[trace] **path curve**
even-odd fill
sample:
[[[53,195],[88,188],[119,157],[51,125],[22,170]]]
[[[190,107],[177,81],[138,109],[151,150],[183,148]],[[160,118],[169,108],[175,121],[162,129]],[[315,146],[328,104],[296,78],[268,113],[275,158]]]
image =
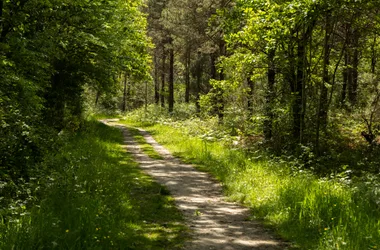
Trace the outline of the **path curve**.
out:
[[[157,152],[163,156],[163,160],[153,159],[144,154],[124,125],[113,123],[112,125],[119,127],[123,131],[124,137],[124,147],[128,152],[132,153],[142,169],[159,183],[166,186],[175,200],[177,206],[184,213],[186,224],[191,228],[191,240],[184,245],[184,250],[237,250],[254,249],[279,250],[287,249],[288,245],[270,234],[259,222],[249,220],[250,210],[231,202],[226,202],[223,196],[221,185],[208,174],[200,171],[188,164],[184,164],[178,159],[172,156],[169,151],[155,141],[149,133],[139,128],[139,130],[149,144],[151,144]]]

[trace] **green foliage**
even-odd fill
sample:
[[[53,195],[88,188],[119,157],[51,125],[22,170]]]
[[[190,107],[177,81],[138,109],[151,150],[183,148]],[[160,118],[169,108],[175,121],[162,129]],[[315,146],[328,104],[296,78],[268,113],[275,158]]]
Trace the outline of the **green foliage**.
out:
[[[59,140],[57,134],[63,131],[75,131],[81,128],[84,118],[85,104],[84,89],[105,94],[114,92],[117,74],[127,71],[140,79],[149,79],[149,57],[147,48],[151,45],[146,35],[146,20],[140,9],[143,3],[139,0],[125,2],[120,0],[104,1],[39,0],[25,1],[16,1],[1,1],[0,12],[0,146],[0,181],[13,182],[16,187],[20,178],[28,181],[45,155],[54,151]],[[106,104],[113,106],[112,100]]]
[[[14,202],[7,208],[1,208],[0,239],[0,249],[24,249],[28,248],[43,249],[172,249],[180,246],[184,238],[184,229],[181,214],[176,208],[171,197],[166,195],[162,195],[162,187],[140,171],[130,155],[121,148],[122,135],[119,129],[109,127],[97,122],[88,122],[80,132],[73,136],[67,135],[65,142],[58,153],[48,155],[40,167],[47,170],[44,174],[18,187],[28,189],[29,198],[24,198]],[[37,199],[36,205],[32,206],[28,204],[29,199]],[[4,183],[1,183],[0,190],[4,189]]]

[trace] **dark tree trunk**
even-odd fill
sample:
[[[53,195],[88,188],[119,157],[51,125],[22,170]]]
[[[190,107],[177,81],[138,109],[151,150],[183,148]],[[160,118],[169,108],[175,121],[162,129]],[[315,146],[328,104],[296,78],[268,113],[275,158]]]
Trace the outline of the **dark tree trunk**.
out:
[[[348,78],[349,72],[348,66],[349,64],[349,56],[346,48],[346,50],[344,53],[344,62],[343,77],[343,81],[341,97],[341,106],[343,107],[345,104],[346,99],[347,95]]]
[[[190,102],[190,69],[191,57],[191,53],[190,46],[188,46],[186,50],[185,57],[185,83],[186,87],[185,92],[185,102],[188,103]]]
[[[222,123],[224,118],[224,111],[225,107],[224,98],[224,93],[223,89],[219,88],[217,90],[217,98],[216,102],[217,108],[217,112],[218,118],[220,123]],[[219,56],[221,56],[225,55],[225,44],[224,40],[221,40],[219,46]],[[225,80],[225,77],[223,69],[221,69],[220,72],[219,76],[219,80],[221,81]]]
[[[275,49],[270,49],[268,52],[268,62],[267,81],[268,79],[267,86],[267,91],[265,99],[266,104],[265,105],[265,112],[264,131],[264,135],[266,140],[270,140],[272,137],[272,130],[274,115],[273,110],[274,96],[275,78],[276,74],[275,67]]]
[[[65,100],[63,79],[62,78],[62,74],[56,72],[51,79],[51,87],[46,94],[45,98],[46,100],[45,107],[47,107],[44,112],[44,117],[47,124],[55,129],[60,130],[64,128]]]
[[[124,77],[124,83],[123,96],[123,100],[122,111],[124,112],[126,111],[127,95],[127,75],[125,72]]]
[[[291,93],[294,93],[295,91],[296,83],[295,85],[296,79],[295,70],[296,66],[295,57],[294,47],[293,47],[289,44],[287,49],[288,65],[288,70],[287,68],[285,79],[286,77],[286,82],[290,87]]]
[[[358,74],[359,58],[359,54],[358,43],[356,43],[354,50],[353,56],[352,69],[352,87],[350,93],[350,101],[352,106],[356,106],[357,102],[358,80]]]
[[[327,12],[325,18],[325,31],[323,55],[323,70],[322,83],[320,87],[320,95],[318,111],[317,119],[316,136],[316,146],[315,144],[317,154],[319,154],[319,150],[320,130],[325,131],[327,126],[328,108],[328,90],[327,85],[331,85],[329,72],[330,60],[330,52],[331,50],[330,39],[332,32],[331,20],[330,19],[331,12]]]
[[[210,78],[213,79],[217,79],[216,63],[216,55],[214,54],[213,53],[210,57],[211,61],[210,62],[210,69],[211,67],[210,74]]]
[[[202,61],[201,54],[199,51],[198,54],[196,69],[196,104],[196,111],[198,115],[200,112],[200,102],[199,104],[201,88],[202,75],[202,71],[203,67],[202,66]]]
[[[163,44],[162,55],[162,64],[161,81],[161,107],[165,108],[165,83],[166,67],[165,68],[166,60],[166,52],[165,47]]]
[[[356,106],[357,102],[358,77],[359,54],[359,34],[357,30],[355,30],[349,33],[351,33],[350,45],[351,43],[351,49],[349,50],[349,54],[348,77],[348,99],[351,105],[352,106]]]
[[[298,43],[297,54],[297,63],[296,78],[294,90],[293,111],[293,136],[296,141],[302,142],[302,132],[303,126],[302,126],[304,118],[304,113],[302,109],[303,107],[303,96],[302,96],[304,80],[304,71],[305,67],[304,63],[306,51],[305,50],[305,43],[304,39],[299,39]]]
[[[132,95],[131,91],[132,83],[133,85],[132,81],[127,81],[127,86],[126,101],[126,105],[127,103],[126,108],[127,110],[131,108],[132,106],[131,95]],[[128,108],[128,104],[129,102],[129,106]]]
[[[169,109],[169,113],[173,112],[174,104],[174,50],[172,46],[172,38],[170,41],[170,45],[171,47],[169,51],[169,91],[168,105]]]
[[[305,25],[302,31],[298,31],[302,34],[298,36],[297,43],[296,77],[294,89],[293,93],[294,97],[293,104],[293,136],[296,141],[303,142],[303,133],[305,126],[305,115],[306,109],[305,86],[306,82],[305,77],[305,73],[307,65],[306,59],[307,51],[306,47],[308,40],[312,34],[313,28],[315,23],[310,23]]]
[[[154,56],[154,62],[155,66],[154,73],[154,81],[155,87],[154,91],[155,95],[155,104],[158,105],[160,100],[159,87],[159,69],[158,70],[159,64],[158,66],[157,50]]]
[[[3,7],[4,5],[3,0],[0,0],[0,28],[2,28],[2,27],[3,19],[2,21],[3,13]]]
[[[292,102],[292,107],[293,129],[293,137],[294,137],[296,141],[299,137],[299,126],[295,126],[300,123],[299,122],[299,110],[298,112],[299,107],[296,102],[296,98],[300,94],[296,92],[298,88],[297,86],[296,75],[296,62],[295,49],[292,44],[292,42],[289,42],[287,49],[288,67],[287,69],[285,78],[287,83],[290,87]]]
[[[101,94],[100,91],[97,91],[96,96],[95,103],[95,107],[99,106],[98,105],[99,99]]]
[[[225,106],[224,101],[224,93],[223,89],[219,88],[217,88],[217,101],[216,99],[217,112],[218,118],[220,123],[222,123],[224,118],[224,110]],[[220,74],[220,80],[224,80],[224,75],[223,70]]]
[[[81,119],[83,108],[81,96],[83,92],[83,90],[80,86],[76,86],[74,87],[78,87],[74,89],[76,90],[70,90],[65,93],[65,96],[70,96],[70,98],[66,98],[65,102],[66,106],[69,111],[71,116],[76,118]]]
[[[348,99],[351,103],[352,93],[353,79],[353,75],[352,70],[353,72],[352,65],[352,57],[350,53],[351,52],[348,52],[347,69],[347,93]]]
[[[328,113],[328,90],[327,85],[331,85],[329,72],[330,60],[330,52],[331,50],[330,39],[332,32],[332,28],[330,18],[331,13],[327,13],[326,18],[326,25],[325,29],[326,29],[324,45],[324,49],[323,72],[323,84],[321,84],[320,102],[319,115],[318,114],[321,127],[324,131],[326,129]]]

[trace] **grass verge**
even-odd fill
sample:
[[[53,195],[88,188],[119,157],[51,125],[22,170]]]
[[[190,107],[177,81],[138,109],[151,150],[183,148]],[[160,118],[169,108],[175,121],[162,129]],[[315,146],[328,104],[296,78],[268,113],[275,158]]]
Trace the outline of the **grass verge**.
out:
[[[167,125],[140,123],[128,120],[124,123],[135,126],[142,126],[152,134],[158,142],[164,145],[174,154],[180,157],[185,161],[196,164],[202,169],[211,173],[223,183],[226,192],[232,200],[238,201],[252,208],[254,218],[263,219],[265,223],[274,227],[284,238],[293,241],[300,249],[380,249],[380,209],[363,188],[358,185],[349,185],[334,179],[319,179],[310,173],[304,172],[293,172],[291,168],[285,164],[271,162],[266,160],[254,159],[239,150],[233,150],[226,148],[221,142],[209,142],[184,134],[182,130],[176,129]]]
[[[129,154],[124,152],[120,146],[123,140],[121,131],[96,122],[89,122],[84,130],[68,140],[60,152],[46,160],[41,168],[50,168],[55,170],[47,178],[39,180],[41,187],[46,187],[41,193],[42,198],[39,205],[29,209],[24,207],[20,211],[10,216],[0,218],[0,249],[175,249],[180,247],[186,236],[186,228],[183,223],[182,216],[175,206],[171,196],[161,195],[163,187],[156,183],[149,177],[141,172]]]
[[[142,136],[138,130],[138,129],[132,127],[128,127],[128,130],[132,135],[135,140],[139,145],[143,152],[151,158],[160,160],[164,159],[161,155],[154,150],[153,146],[146,142],[145,138]]]

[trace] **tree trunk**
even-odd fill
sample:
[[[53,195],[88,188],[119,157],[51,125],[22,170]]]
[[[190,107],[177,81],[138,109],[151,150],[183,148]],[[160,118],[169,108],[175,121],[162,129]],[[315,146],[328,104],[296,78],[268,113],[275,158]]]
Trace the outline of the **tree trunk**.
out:
[[[247,78],[247,83],[249,88],[247,94],[247,106],[249,113],[250,117],[251,116],[253,115],[253,111],[254,107],[253,107],[254,89],[254,83],[249,75]]]
[[[99,90],[98,90],[96,94],[95,105],[96,108],[98,105],[99,99],[101,94]]]
[[[44,117],[47,124],[55,129],[60,130],[64,128],[64,124],[65,104],[64,86],[63,82],[62,75],[56,72],[51,78],[51,87],[47,93],[45,97],[46,101],[45,107],[48,107],[44,111]]]
[[[160,100],[159,87],[159,77],[158,60],[157,51],[155,51],[154,58],[154,63],[155,67],[154,72],[154,81],[155,87],[154,91],[155,95],[155,104],[158,105]]]
[[[127,95],[127,75],[125,72],[124,77],[124,83],[123,96],[123,100],[122,111],[124,112],[126,111]]]
[[[303,142],[303,133],[305,126],[306,101],[305,94],[305,86],[306,82],[305,73],[307,65],[307,50],[306,48],[307,42],[310,37],[312,33],[315,22],[311,23],[304,24],[297,39],[297,46],[296,69],[296,74],[295,85],[293,89],[294,100],[293,101],[293,138],[297,141],[301,143]]]
[[[129,107],[130,110],[132,106],[132,100],[131,102],[132,98],[131,100],[132,92],[131,94],[132,81],[127,81],[127,86],[126,101],[126,107],[127,111]],[[129,106],[128,108],[128,104],[129,102]]]
[[[162,55],[162,64],[161,87],[161,107],[165,108],[165,84],[166,66],[165,68],[166,60],[166,54],[165,47],[163,44]]]
[[[352,84],[350,101],[353,106],[356,106],[357,102],[358,88],[358,74],[359,58],[359,54],[358,43],[356,43],[356,45],[354,49],[353,59],[352,78]]]
[[[330,18],[331,12],[327,12],[325,19],[325,28],[324,47],[323,51],[324,53],[323,66],[323,70],[322,83],[320,87],[320,94],[318,112],[317,118],[316,137],[316,143],[315,147],[318,155],[319,151],[320,129],[325,131],[327,126],[328,108],[328,89],[326,85],[330,85],[330,77],[329,73],[330,59],[330,52],[331,50],[330,39],[332,32],[332,28]]]
[[[2,29],[3,19],[3,11],[4,3],[3,2],[5,1],[1,0],[0,1],[0,29]]]
[[[200,102],[199,104],[200,96],[201,87],[202,75],[202,71],[203,67],[202,66],[202,61],[201,54],[199,51],[198,54],[196,69],[196,105],[196,111],[198,115],[200,112]]]
[[[3,15],[3,2],[5,1],[1,0],[0,1],[0,17],[1,19]],[[0,18],[0,22],[2,22],[2,21]]]
[[[216,102],[217,106],[217,113],[219,121],[219,123],[222,123],[224,118],[224,110],[225,106],[224,99],[224,93],[223,89],[219,88],[217,90],[217,98]],[[219,46],[219,56],[221,56],[225,55],[225,44],[224,40],[221,40]],[[225,77],[223,69],[221,69],[220,72],[219,76],[219,80],[221,81],[225,80]]]
[[[169,113],[173,112],[174,104],[174,51],[172,41],[172,39],[170,39],[170,47],[171,45],[169,52],[169,92],[168,104],[169,108]]]
[[[295,93],[296,82],[296,78],[295,71],[296,65],[294,48],[289,43],[287,50],[288,64],[288,68],[286,72],[286,77],[285,75],[286,82],[290,88],[291,93]]]
[[[210,65],[211,63],[210,68],[211,68],[210,72],[210,78],[213,79],[217,79],[216,63],[216,55],[214,54],[213,53],[210,57],[211,60]]]
[[[324,42],[324,49],[323,72],[323,84],[321,84],[320,102],[319,113],[318,117],[319,117],[320,124],[322,129],[325,130],[327,125],[328,109],[328,90],[327,85],[331,85],[329,72],[330,60],[330,56],[331,48],[330,39],[332,32],[332,28],[330,18],[331,13],[329,11],[326,15],[326,21],[325,28],[326,30]]]
[[[145,96],[144,100],[145,98],[145,103],[144,107],[145,115],[147,114],[148,106],[148,82],[145,81]]]
[[[351,105],[352,106],[356,106],[357,102],[358,77],[359,54],[359,34],[357,30],[354,30],[351,35],[352,35],[352,49],[350,52],[349,56],[352,57],[350,61],[348,75],[348,98]]]
[[[306,53],[305,48],[305,42],[303,38],[300,38],[298,42],[297,55],[297,61],[296,78],[294,90],[293,111],[293,136],[296,141],[302,142],[302,134],[303,126],[302,126],[304,119],[304,113],[302,109],[303,107],[303,96],[302,96],[304,80],[304,71],[305,67],[304,62]]]
[[[222,123],[224,118],[224,106],[225,108],[224,100],[224,96],[223,98],[224,93],[223,89],[219,88],[217,88],[217,101],[216,99],[217,112],[218,118],[220,123]],[[220,74],[220,80],[224,80],[224,74],[222,71]]]
[[[349,56],[347,50],[347,48],[344,53],[344,62],[343,77],[343,81],[341,97],[341,106],[343,107],[345,104],[346,99],[347,95],[348,78],[349,72],[348,66],[349,64]]]
[[[186,52],[185,55],[185,86],[185,102],[188,103],[190,102],[190,71],[191,55],[190,46],[187,46]]]
[[[275,55],[275,49],[270,49],[268,52],[268,65],[267,78],[268,82],[267,83],[267,91],[265,99],[265,112],[264,131],[264,135],[266,140],[270,140],[272,137],[272,129],[274,116],[273,109],[274,96],[275,78],[276,74],[275,67],[275,61],[274,63]]]

